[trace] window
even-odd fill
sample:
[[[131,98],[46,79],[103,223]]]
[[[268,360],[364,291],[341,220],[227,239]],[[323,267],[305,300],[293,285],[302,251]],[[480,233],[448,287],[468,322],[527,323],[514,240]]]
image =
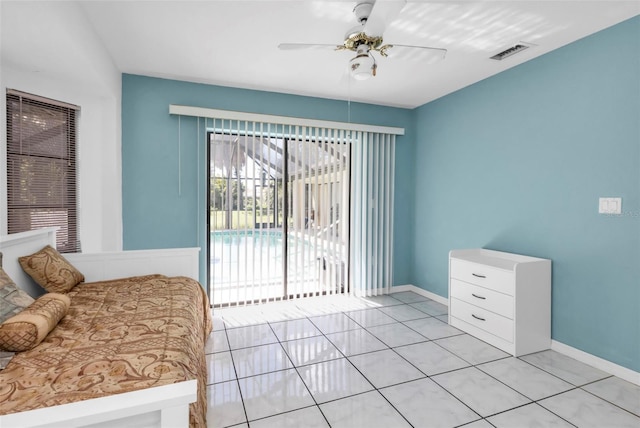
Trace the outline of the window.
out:
[[[8,234],[54,226],[59,227],[57,234],[57,249],[61,252],[77,252],[80,248],[77,226],[76,121],[76,117],[79,107],[13,90],[7,90],[7,182]]]

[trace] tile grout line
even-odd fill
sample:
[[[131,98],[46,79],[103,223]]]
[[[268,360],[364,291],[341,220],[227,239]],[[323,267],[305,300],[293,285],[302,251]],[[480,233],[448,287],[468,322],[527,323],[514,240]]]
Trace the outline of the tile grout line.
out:
[[[362,395],[373,391],[377,392],[408,424],[412,427],[415,426],[389,401],[385,395],[381,393],[377,387],[365,376],[351,360],[343,353],[344,357],[349,364],[370,384],[373,390],[363,392],[340,398],[332,401],[337,401],[341,399],[351,398],[358,395]],[[358,325],[364,330],[368,332],[369,331],[365,328],[355,320],[350,317],[342,310],[341,314],[345,316],[350,320],[354,322]],[[382,343],[390,349],[393,349],[385,343],[374,335],[372,336],[376,337]],[[324,337],[333,344],[326,336]],[[376,351],[372,351],[367,353],[377,352]],[[358,354],[363,355],[368,353]],[[339,349],[338,351],[342,353]],[[386,314],[384,315],[391,316]]]
[[[535,402],[539,401],[556,396],[578,389],[590,394],[597,398],[606,402],[624,411],[629,413],[634,416],[640,418],[640,416],[632,412],[605,398],[599,396],[583,388],[585,386],[597,383],[610,378],[615,378],[615,376],[607,372],[608,376],[588,382],[583,384],[577,385],[569,381],[530,362],[519,357],[514,357],[554,377],[563,381],[569,384],[574,387],[568,390],[557,393],[541,399],[535,401]],[[546,351],[538,351],[527,355],[531,355]],[[550,410],[540,404],[542,407],[551,412]]]
[[[283,351],[286,356],[292,365],[298,377],[306,389],[314,403],[315,407],[319,410],[324,419],[330,428],[330,424],[326,416],[320,407],[316,399],[313,395],[309,387],[304,380],[298,369],[298,368],[291,358],[289,354],[283,345],[280,339],[273,328],[273,327],[269,321],[268,324],[271,330]],[[290,412],[300,410],[304,408],[291,410]],[[303,407],[306,408],[313,406]],[[309,319],[307,318],[301,318],[304,319]],[[316,336],[310,336],[313,337],[318,337]]]
[[[514,357],[532,366],[533,367],[538,369],[548,374],[569,384],[575,387],[575,388],[579,388],[581,385],[577,385],[549,371],[544,368],[537,365],[529,361],[522,358],[522,357],[530,355],[532,355],[544,352],[547,350],[543,350],[543,351],[534,352],[532,353],[523,355],[519,357]],[[602,379],[598,379],[598,380],[586,383],[588,384],[594,382],[596,382]],[[612,376],[608,376],[604,378],[603,379],[607,378]]]
[[[460,334],[456,334],[436,339],[431,339],[427,337],[428,341],[432,342],[439,346],[446,351],[459,358],[469,364],[469,366],[462,368],[452,370],[445,372],[439,373],[433,376],[449,373],[460,370],[472,367],[477,369],[486,375],[520,395],[531,401],[528,403],[524,404],[490,415],[485,417],[479,414],[465,403],[458,397],[452,393],[446,388],[430,376],[423,372],[417,367],[413,366],[426,376],[426,378],[430,379],[440,387],[452,397],[462,404],[468,408],[474,413],[481,419],[492,425],[487,419],[489,417],[495,416],[495,415],[508,412],[518,408],[533,404],[538,404],[546,410],[563,420],[571,425],[571,423],[560,416],[552,412],[545,407],[540,405],[537,401],[525,395],[521,392],[516,390],[503,382],[499,379],[484,371],[477,366],[491,362],[498,361],[504,359],[510,358],[511,356],[507,356],[493,360],[489,360],[478,364],[473,364],[460,356],[445,348],[439,344],[434,341],[443,338],[458,336],[466,333],[462,332]],[[400,323],[404,325],[424,337],[426,337],[416,330],[413,329],[409,326],[407,326],[403,323],[405,322],[395,319]],[[550,397],[561,394],[569,391],[563,391],[548,397],[544,397],[544,399],[550,398]],[[421,343],[427,343],[425,342],[416,342],[416,343],[398,346],[409,346]],[[391,350],[395,351],[395,348],[388,346]],[[429,316],[430,318],[435,318],[434,314]],[[393,316],[382,311],[382,312],[391,317]],[[403,358],[404,357],[396,352],[396,354]],[[580,387],[576,387],[569,390],[577,389]],[[406,383],[411,382],[416,380],[404,382]],[[405,359],[408,363],[414,365],[411,363]],[[421,319],[429,318],[427,317],[423,318],[418,318]],[[412,321],[411,319],[406,321]],[[396,385],[390,385],[391,387]],[[492,345],[487,344],[491,347]],[[384,398],[384,394],[382,394]],[[375,389],[378,390],[378,388]]]
[[[379,311],[396,320],[396,322],[410,329],[426,339],[427,340],[394,347],[390,346],[381,339],[371,332],[364,326],[354,319],[349,317],[348,313],[343,312],[344,315],[351,319],[359,325],[366,331],[370,333],[384,344],[393,352],[425,376],[426,377],[406,381],[380,388],[376,387],[349,359],[345,354],[345,356],[349,362],[373,387],[389,404],[399,414],[413,427],[413,424],[406,418],[404,414],[397,409],[380,390],[387,388],[412,382],[423,379],[430,379],[439,386],[446,392],[462,404],[468,408],[480,418],[469,422],[470,423],[484,418],[472,409],[465,403],[446,389],[433,380],[430,376],[425,373],[399,353],[394,349],[403,346],[409,346],[434,341],[419,332],[404,324],[404,322],[397,319],[383,311]],[[427,314],[427,317],[417,319],[435,318],[434,315]],[[380,351],[371,351],[366,353],[358,354],[356,355],[364,355]],[[368,327],[375,327],[379,326],[390,325],[391,324],[384,324]],[[414,308],[408,303],[402,303],[405,305]],[[451,354],[460,358],[459,356],[447,350]],[[458,335],[453,335],[445,337],[452,337]],[[415,319],[407,320],[408,321],[412,321]]]
[[[470,366],[463,368],[451,370],[447,372],[439,373],[435,376],[460,370],[473,367],[513,391],[531,401],[530,402],[486,416],[478,415],[484,420],[492,425],[487,419],[488,418],[493,416],[511,411],[518,408],[533,404],[537,404],[554,415],[563,420],[571,425],[576,426],[538,403],[539,400],[534,400],[508,385],[499,379],[486,372],[477,366],[497,361],[504,360],[512,357],[517,358],[510,355],[492,360],[484,361],[478,364],[473,364],[437,343],[435,344],[466,362],[470,364]],[[458,397],[451,392],[444,386],[439,383],[435,379],[431,379],[448,393],[464,404],[477,414],[479,414],[472,409]],[[567,392],[576,388],[572,388],[572,389],[548,396],[543,398],[544,399]],[[491,346],[493,345],[487,344],[487,345]],[[482,342],[486,344],[483,340]]]
[[[320,410],[314,398],[297,370],[295,365],[284,348],[279,338],[275,333],[270,321],[266,321],[263,323],[252,324],[233,328],[230,330],[251,327],[261,325],[267,325],[277,341],[266,344],[262,344],[237,348],[235,350],[249,349],[263,346],[267,346],[275,343],[279,344],[288,361],[290,362],[293,367],[270,371],[265,372],[243,377],[242,379],[248,379],[252,377],[257,377],[266,374],[282,372],[294,369],[305,387],[316,404],[307,406],[278,413],[271,414],[257,419],[249,420],[244,401],[239,384],[239,378],[236,370],[236,379],[241,395],[241,399],[243,404],[243,408],[245,412],[245,423],[250,427],[252,422],[265,419],[276,416],[297,411],[315,406]],[[235,368],[235,360],[233,360],[233,354],[229,343],[230,352],[232,357],[232,361],[234,361],[234,370]],[[232,426],[243,424],[241,423]],[[225,327],[225,333],[226,331],[226,325]]]
[[[640,418],[640,414],[636,414],[624,408],[617,404],[597,395],[597,394],[583,388],[585,386],[593,384],[607,379],[614,378],[616,376],[612,375],[602,379],[596,380],[585,384],[578,387],[577,388],[591,395],[612,405],[638,418]]]
[[[303,318],[292,319],[288,320],[280,321],[275,322],[282,322],[293,321],[297,320],[304,319],[308,320],[320,333],[320,335],[309,337],[317,337],[322,336],[329,341],[334,348],[335,346],[327,336],[327,335],[332,333],[325,333],[309,318],[317,317],[334,315],[341,314],[345,316],[349,319],[356,323],[361,328],[371,334],[379,340],[390,350],[394,352],[426,377],[420,378],[396,384],[390,385],[388,387],[399,385],[405,383],[411,382],[417,380],[431,377],[422,371],[417,367],[407,360],[401,355],[396,352],[394,348],[391,347],[378,338],[370,332],[363,326],[355,320],[348,315],[346,311],[339,310],[339,312],[335,312],[327,314],[310,316],[308,315]],[[365,393],[375,391],[379,393],[389,404],[399,414],[406,420],[409,425],[413,426],[399,410],[381,393],[379,388],[372,384],[370,380],[353,364],[345,354],[336,347],[337,351],[343,356],[340,358],[334,359],[307,364],[297,366],[290,360],[299,376],[302,378],[298,370],[298,367],[305,367],[310,365],[317,364],[329,361],[334,361],[343,358],[347,360],[363,377],[374,388],[372,390],[350,395],[332,400],[327,401],[327,403],[356,396],[361,395]],[[282,342],[273,329],[272,322],[266,321],[265,323],[253,324],[258,325],[268,324],[274,335],[279,344],[282,346]],[[320,406],[315,399],[311,393],[307,386],[303,380],[303,383],[307,389],[310,394],[316,405],[327,421],[328,424],[328,421],[326,417],[320,408]],[[424,341],[414,343],[400,346],[407,346],[434,341],[431,339],[427,338],[418,332],[416,332],[427,339]],[[469,407],[457,397],[444,388],[443,389],[467,407]],[[291,412],[300,409],[297,409],[286,412],[283,412],[265,417],[265,418]],[[363,355],[375,352],[379,352],[380,350],[376,351],[372,351],[355,355]],[[429,317],[435,317],[435,316],[427,314],[427,316],[419,319],[431,318]],[[392,324],[398,323],[404,325],[403,322],[399,321],[394,318],[395,322]],[[392,306],[396,306],[405,305],[410,306],[409,303],[400,303],[402,304]],[[354,330],[356,329],[347,329],[340,332],[345,332]],[[283,346],[283,350],[289,359],[290,358]],[[445,349],[448,352],[455,356],[457,355]],[[288,341],[301,340],[299,339],[293,339]],[[384,314],[393,318],[389,315],[381,311]],[[277,370],[280,371],[288,370],[289,369]],[[262,345],[256,345],[252,347],[261,346]],[[251,348],[251,347],[241,348],[242,349]],[[473,409],[469,409],[476,413]],[[455,371],[456,370],[452,370],[448,372]],[[481,418],[483,416],[477,415]],[[249,423],[248,418],[247,419],[247,423]],[[354,311],[347,311],[350,312],[356,312]],[[384,325],[390,325],[388,324],[381,324]],[[378,309],[377,307],[372,309]],[[406,327],[411,329],[410,327],[406,326]],[[242,328],[241,326],[236,328]],[[451,335],[446,337],[452,337]]]
[[[412,428],[414,426],[406,418],[379,390],[351,361],[346,354],[345,354],[333,344],[333,343],[326,335],[332,333],[326,333],[319,328],[317,324],[313,323],[313,321],[307,315],[307,318],[321,334],[324,338],[328,340],[338,351],[343,357],[369,384],[373,389],[371,390],[349,395],[344,397],[337,398],[323,403],[324,404],[341,400],[372,392],[374,391],[378,393]],[[340,312],[336,312],[333,314],[341,314],[358,325],[361,328],[371,334],[382,343],[390,349],[393,349],[370,332],[364,327],[359,323],[348,315],[346,311],[340,310]],[[331,428],[331,425],[318,404],[318,407],[327,421],[327,422]],[[356,355],[364,355],[366,354],[381,351],[379,350],[377,351],[371,351]],[[356,330],[354,329],[349,329],[340,332]],[[378,309],[377,307],[372,309]],[[332,314],[326,314],[329,315],[334,315]],[[388,316],[388,314],[384,314]]]
[[[485,417],[479,415],[479,420],[483,420],[492,425],[487,419],[491,417],[533,404],[536,404],[562,420],[573,425],[568,421],[540,404],[539,402],[577,389],[581,390],[599,399],[636,417],[640,417],[639,416],[606,399],[595,394],[582,388],[585,386],[590,385],[616,376],[610,375],[601,379],[597,379],[582,385],[574,385],[562,378],[530,362],[519,357],[513,357],[524,362],[541,371],[567,383],[573,387],[569,390],[558,392],[558,393],[535,400],[530,398],[517,390],[508,385],[499,379],[484,371],[478,366],[492,362],[498,361],[512,357],[510,355],[492,360],[484,361],[481,363],[473,364],[434,341],[441,339],[458,336],[464,334],[464,332],[436,339],[430,339],[411,327],[406,325],[405,321],[401,321],[381,310],[380,312],[392,318],[397,322],[414,331],[422,336],[426,337],[427,341],[410,344],[398,346],[398,347],[414,345],[420,343],[433,342],[441,348],[449,353],[466,362],[469,366],[440,373],[435,374],[434,376],[452,372],[472,367],[477,369],[492,379],[496,381],[522,396],[530,400],[530,403],[523,404]],[[377,391],[391,406],[395,410],[406,420],[403,414],[396,409],[379,390],[385,388],[415,381],[423,378],[415,379],[379,388],[372,384],[369,380],[351,361],[348,356],[335,346],[331,340],[326,335],[331,333],[325,333],[309,318],[340,314],[342,314],[352,321],[365,331],[373,336],[387,347],[388,350],[391,350],[429,379],[433,380],[438,386],[442,388],[450,395],[459,401],[475,413],[478,414],[457,397],[417,367],[407,360],[394,349],[377,337],[364,326],[348,315],[348,312],[355,312],[359,311],[381,309],[378,307],[366,308],[350,310],[346,310],[339,308],[333,308],[336,312],[326,313],[318,315],[305,314],[305,316],[301,318],[286,319],[279,321],[267,321],[251,325],[268,324],[277,341],[280,345],[295,369],[299,377],[302,378],[297,366],[291,361],[290,357],[284,348],[280,339],[275,333],[272,323],[293,321],[298,320],[307,320],[321,333],[317,336],[308,336],[311,337],[317,337],[321,336],[328,340],[331,345],[335,347],[340,355],[343,355],[337,359],[345,358],[351,365],[373,388],[373,390],[350,395],[333,400],[327,401],[327,403],[352,397],[374,391]],[[303,382],[307,390],[326,421],[329,423],[327,418],[320,408],[320,406],[304,381]],[[404,305],[411,307],[410,303],[420,303],[418,302],[402,302],[398,304],[380,306],[383,307],[390,307]],[[382,351],[384,350],[375,350],[352,355],[350,356],[364,355]],[[425,312],[427,316],[419,319],[435,318],[442,322],[436,315],[432,315]],[[335,358],[330,360],[301,365],[300,367],[327,362],[328,361],[335,361]],[[244,405],[244,398],[241,397],[245,411],[245,417],[248,423],[248,418],[246,414],[246,409]],[[236,383],[238,379],[232,352],[231,354],[234,365],[234,371],[236,371]],[[279,414],[287,413],[313,406],[308,406]],[[340,333],[353,330],[354,329],[341,330]],[[388,325],[393,323],[375,325],[377,326]],[[295,307],[304,312],[304,308]],[[225,337],[226,335],[227,327],[225,322]],[[259,345],[245,347],[248,348],[254,347]],[[407,321],[413,321],[416,319],[411,319]],[[420,311],[420,309],[414,308],[415,309]],[[246,326],[238,326],[241,327],[248,327]],[[283,341],[288,343],[288,340]],[[229,341],[227,336],[227,343]],[[468,423],[478,421],[476,420]],[[269,417],[276,415],[270,415]]]
[[[247,425],[249,425],[249,421],[242,389],[240,386],[237,369],[235,363],[235,359],[233,353],[231,350],[231,345],[228,337],[226,324],[225,322],[225,326],[224,330],[225,336],[229,350],[236,377],[235,381],[236,383],[241,400],[244,414]]]
[[[219,330],[212,330],[209,337],[218,333],[223,332],[229,350],[227,351],[212,352],[204,355],[211,355],[211,358],[215,358],[215,354],[225,352],[229,352],[235,375],[235,379],[230,379],[225,381],[215,382],[206,385],[207,389],[210,389],[216,385],[229,382],[235,382],[238,390],[243,408],[245,418],[245,422],[241,422],[237,424],[229,425],[225,426],[225,428],[240,425],[244,423],[248,423],[248,419],[244,402],[244,400],[240,386],[236,368],[234,360],[233,355],[227,333],[227,327],[225,322],[223,321],[224,328]],[[207,392],[207,396],[210,394]],[[213,317],[213,310],[212,315]]]

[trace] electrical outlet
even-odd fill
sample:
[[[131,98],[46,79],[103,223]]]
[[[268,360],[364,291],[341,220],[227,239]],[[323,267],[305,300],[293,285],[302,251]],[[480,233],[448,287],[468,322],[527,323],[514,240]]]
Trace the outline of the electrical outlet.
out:
[[[621,198],[617,197],[611,198],[613,197],[604,197],[599,199],[599,214],[621,214]]]

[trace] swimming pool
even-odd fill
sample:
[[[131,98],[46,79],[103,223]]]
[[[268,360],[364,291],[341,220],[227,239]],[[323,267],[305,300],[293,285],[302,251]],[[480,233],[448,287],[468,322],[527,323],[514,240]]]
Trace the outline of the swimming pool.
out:
[[[210,256],[212,264],[222,264],[226,262],[251,261],[262,259],[268,259],[281,260],[283,248],[283,233],[279,230],[270,230],[266,231],[256,230],[226,230],[211,232],[211,239]]]
[[[283,259],[283,232],[279,230],[235,230],[215,231],[211,233],[210,255],[212,282],[215,286],[235,284],[240,287],[246,284],[282,283],[284,266]],[[295,261],[300,262],[300,255],[304,255],[302,266],[298,266],[306,271],[313,266],[313,246],[294,234],[289,234],[289,261],[296,254]]]
[[[210,274],[211,293],[214,304],[222,304],[282,297],[285,293],[284,287],[283,232],[277,229],[231,230],[215,231],[211,233],[210,258],[211,265]],[[344,282],[344,274],[337,271],[336,264],[330,265],[336,258],[331,256],[335,251],[336,247],[322,249],[322,240],[306,231],[289,232],[287,258],[287,294],[299,294],[316,293],[320,290],[327,290],[329,286],[335,288],[338,282]]]

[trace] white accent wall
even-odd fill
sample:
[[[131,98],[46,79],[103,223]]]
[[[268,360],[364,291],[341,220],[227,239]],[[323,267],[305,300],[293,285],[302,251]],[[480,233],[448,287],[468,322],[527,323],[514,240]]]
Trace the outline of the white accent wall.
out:
[[[3,119],[6,114],[5,89],[10,88],[78,105],[81,109],[77,125],[80,240],[83,252],[116,251],[122,249],[121,134],[121,74],[85,17],[81,7],[74,3],[62,2],[4,2],[0,3],[1,37],[0,87],[1,91],[0,114]],[[0,120],[0,213],[0,234],[7,234],[6,149],[6,120]],[[56,55],[60,46],[73,52],[74,62],[58,62]],[[21,32],[16,31],[22,25]]]

